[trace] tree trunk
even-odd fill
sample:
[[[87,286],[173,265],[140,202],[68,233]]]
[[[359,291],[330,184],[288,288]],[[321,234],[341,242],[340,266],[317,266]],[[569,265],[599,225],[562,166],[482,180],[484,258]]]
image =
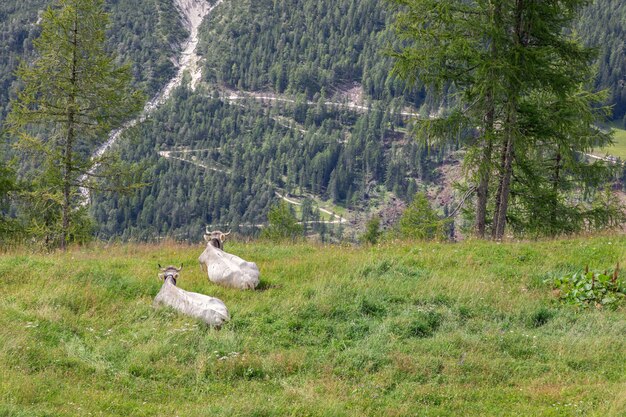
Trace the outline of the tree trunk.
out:
[[[63,155],[63,163],[64,167],[63,178],[63,202],[62,213],[61,250],[66,251],[69,240],[70,220],[72,175],[73,167],[72,153],[75,134],[76,98],[75,87],[77,83],[78,61],[77,55],[78,49],[78,15],[73,21],[72,36],[72,60],[70,84],[69,88],[71,89],[68,102],[67,115],[67,133]]]
[[[494,132],[495,114],[495,100],[493,87],[490,87],[486,96],[486,111],[484,120],[483,133],[484,137],[483,142],[483,152],[479,169],[479,184],[477,188],[477,201],[475,223],[475,232],[477,237],[483,239],[485,236],[487,207],[489,186],[489,182],[491,171],[491,161],[493,150],[493,138],[489,137]],[[493,7],[492,24],[495,26],[501,25],[501,4],[497,2]],[[491,58],[496,59],[498,51],[496,40],[492,38],[490,48]],[[491,75],[494,80],[497,75],[495,71],[491,71]]]
[[[514,154],[513,145],[513,136],[509,133],[503,152],[504,165],[499,188],[499,203],[496,207],[496,212],[494,216],[494,223],[493,236],[495,240],[502,240],[504,235],[510,190],[510,186],[512,174],[512,162]]]
[[[500,179],[494,214],[494,225],[492,231],[492,235],[495,240],[502,240],[504,236],[508,207],[513,166],[514,150],[514,143],[517,120],[517,101],[516,99],[519,94],[519,80],[514,77],[511,77],[508,88],[508,101],[506,113],[506,120],[505,124],[506,138],[502,152]],[[525,4],[524,0],[516,0],[514,29],[514,42],[518,47],[525,48],[528,44],[527,33],[523,13],[525,9]],[[524,59],[523,55],[516,54],[515,58],[514,67],[520,67]]]
[[[499,168],[498,173],[499,178],[498,183],[498,188],[496,193],[492,227],[492,239],[496,239],[496,232],[498,225],[499,216],[499,212],[501,204],[502,196],[503,184],[504,176],[506,161],[506,144],[504,144],[501,151],[501,159]]]
[[[552,192],[553,190],[552,200],[551,215],[550,234],[553,235],[558,228],[556,227],[558,210],[558,197],[560,177],[560,173],[562,156],[559,148],[555,158],[554,177],[553,175]]]
[[[479,184],[477,190],[477,201],[475,223],[475,228],[476,236],[481,239],[485,237],[486,220],[486,216],[488,196],[489,180],[491,169],[492,148],[493,148],[492,140],[489,136],[493,133],[495,117],[495,113],[493,91],[489,91],[487,98],[487,105],[488,109],[486,113],[483,130],[483,153],[478,171],[479,177]]]
[[[62,216],[61,248],[64,252],[67,248],[67,244],[69,240],[70,217],[71,201],[71,182],[72,160],[72,145],[74,133],[73,127],[70,127],[66,140],[66,145],[64,151],[63,199]],[[72,125],[74,116],[72,112],[68,112],[69,119],[67,119]]]
[[[483,154],[479,169],[479,176],[480,180],[477,190],[477,202],[475,222],[476,230],[476,236],[481,239],[485,237],[486,219],[490,170],[492,149],[492,144],[490,139],[486,139],[484,145]]]

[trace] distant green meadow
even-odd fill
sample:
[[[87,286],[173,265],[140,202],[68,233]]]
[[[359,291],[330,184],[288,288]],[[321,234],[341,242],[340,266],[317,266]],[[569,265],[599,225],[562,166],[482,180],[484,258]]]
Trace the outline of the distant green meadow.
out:
[[[97,246],[73,249],[69,253],[35,254],[25,250],[0,254],[0,416],[409,416],[626,416],[626,306],[614,311],[592,307],[585,309],[561,304],[547,280],[585,268],[609,270],[619,261],[626,265],[626,236],[608,236],[502,244],[478,241],[449,244],[414,242],[391,242],[372,247],[227,242],[226,249],[259,265],[263,282],[257,291],[226,290],[207,281],[196,260],[204,247],[172,244]],[[207,328],[204,324],[168,309],[154,309],[151,304],[159,289],[157,264],[184,264],[178,286],[217,297],[226,303],[233,319],[220,330]]]
[[[623,160],[626,160],[626,130],[620,129],[615,129],[615,134],[614,138],[615,142],[613,146],[608,149],[607,148],[607,152],[615,156],[619,157]]]
[[[626,161],[626,130],[612,126],[614,133],[614,144],[610,146],[598,149],[593,153],[599,156],[610,155],[615,156],[620,158],[624,161]]]

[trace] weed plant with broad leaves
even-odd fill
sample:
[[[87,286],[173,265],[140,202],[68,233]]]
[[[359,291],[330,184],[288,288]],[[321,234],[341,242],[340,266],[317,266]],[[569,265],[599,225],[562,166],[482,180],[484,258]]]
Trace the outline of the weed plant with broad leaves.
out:
[[[559,298],[564,302],[582,307],[595,306],[599,308],[605,307],[616,308],[626,299],[626,284],[623,279],[619,279],[619,262],[614,271],[610,274],[606,271],[602,273],[591,271],[586,267],[584,271],[579,271],[573,274],[569,274],[558,278],[549,280],[559,293]]]

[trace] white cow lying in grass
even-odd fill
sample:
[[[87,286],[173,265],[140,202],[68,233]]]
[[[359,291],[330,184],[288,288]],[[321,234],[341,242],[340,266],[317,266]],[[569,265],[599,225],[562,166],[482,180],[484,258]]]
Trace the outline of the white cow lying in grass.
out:
[[[208,275],[208,279],[213,282],[223,286],[241,289],[255,289],[259,283],[260,272],[256,264],[252,262],[248,262],[236,256],[223,251],[223,244],[226,238],[230,233],[223,233],[220,231],[209,232],[207,228],[204,238],[207,243],[206,248],[199,258],[199,261],[203,269]]]
[[[154,306],[163,305],[171,307],[184,314],[201,320],[213,327],[220,327],[222,324],[230,319],[228,310],[223,302],[216,298],[201,294],[186,291],[181,289],[176,286],[179,273],[182,269],[182,264],[179,269],[172,266],[163,268],[159,265],[161,272],[159,276],[164,282],[161,289],[155,298],[153,304]]]

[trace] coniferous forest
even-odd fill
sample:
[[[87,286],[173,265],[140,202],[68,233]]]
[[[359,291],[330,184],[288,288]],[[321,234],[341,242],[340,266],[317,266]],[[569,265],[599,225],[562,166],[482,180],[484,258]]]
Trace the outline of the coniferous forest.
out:
[[[420,193],[427,196],[452,239],[471,234],[475,217],[474,181],[466,175],[474,169],[470,162],[481,131],[462,123],[446,132],[446,141],[424,131],[415,120],[442,118],[454,108],[464,90],[457,80],[447,79],[438,88],[394,71],[394,53],[411,44],[398,35],[396,21],[410,2],[281,0],[241,1],[205,2],[214,7],[199,27],[200,82],[188,72],[170,98],[131,128],[125,129],[110,153],[119,155],[136,187],[115,190],[103,185],[91,195],[91,201],[80,221],[90,235],[103,239],[152,240],[169,236],[179,239],[198,241],[206,225],[233,229],[243,235],[255,235],[267,222],[267,213],[283,199],[290,199],[291,214],[304,223],[305,233],[315,232],[321,239],[358,239],[370,217],[381,217],[384,229],[393,229],[403,210]],[[621,219],[616,196],[610,194],[625,174],[620,164],[586,169],[578,166],[595,144],[585,142],[584,151],[571,155],[571,165],[561,164],[562,153],[540,154],[514,166],[509,224],[511,233],[521,236],[554,235],[616,225]],[[129,64],[133,87],[153,98],[175,74],[189,29],[178,4],[171,0],[107,1],[102,4],[111,17],[105,46],[117,65]],[[621,20],[626,8],[619,1],[600,0],[578,8],[563,34],[597,51],[587,59],[598,68],[586,82],[594,92],[607,91],[592,104],[598,109],[605,105],[611,110],[602,122],[622,126],[626,107],[622,78],[626,61]],[[24,83],[15,74],[20,63],[37,59],[33,41],[39,36],[42,11],[56,2],[30,0],[3,2],[0,6],[0,120],[4,120]],[[2,145],[3,194],[0,209],[5,229],[24,236],[55,233],[52,223],[20,196],[38,186],[32,174],[41,163],[21,151],[15,136],[4,130]],[[555,227],[544,228],[544,199],[563,211],[552,217]],[[107,139],[101,138],[77,152],[88,155]],[[490,211],[497,202],[495,190],[485,203]],[[526,117],[532,117],[534,101],[528,99]],[[572,201],[586,209],[578,211],[569,209]],[[555,164],[536,162],[558,158]],[[528,195],[541,195],[540,204]],[[598,147],[608,138],[597,138]]]

